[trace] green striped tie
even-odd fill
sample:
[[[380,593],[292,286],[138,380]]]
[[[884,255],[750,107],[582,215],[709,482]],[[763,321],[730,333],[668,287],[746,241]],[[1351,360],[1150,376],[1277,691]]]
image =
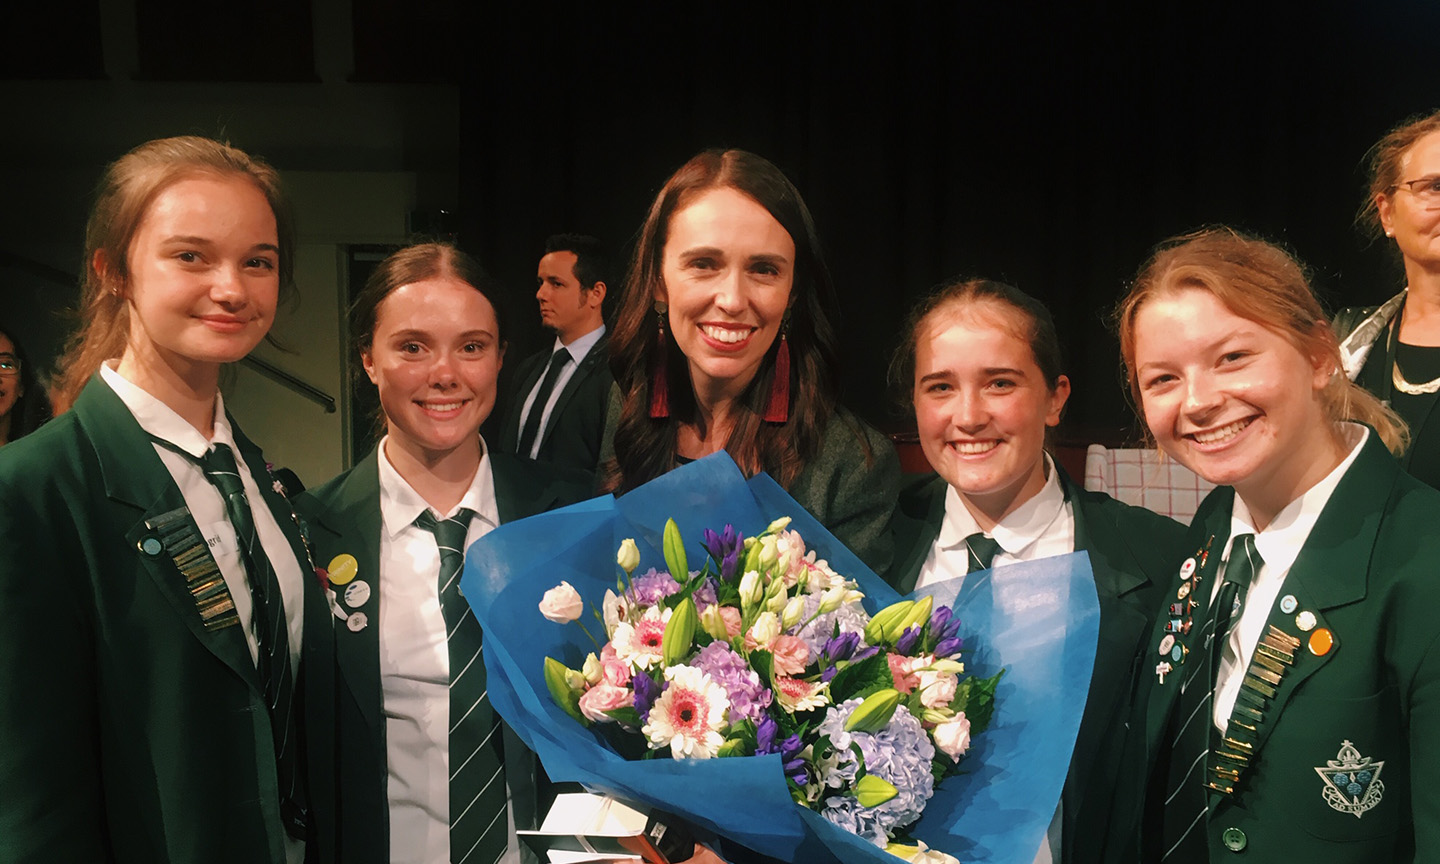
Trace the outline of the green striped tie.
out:
[[[450,660],[449,788],[451,861],[455,864],[493,864],[507,852],[508,836],[501,728],[488,699],[482,649],[482,630],[460,590],[465,541],[473,512],[463,508],[452,518],[437,521],[427,509],[414,523],[435,535],[440,557],[438,584],[441,607],[446,626]]]

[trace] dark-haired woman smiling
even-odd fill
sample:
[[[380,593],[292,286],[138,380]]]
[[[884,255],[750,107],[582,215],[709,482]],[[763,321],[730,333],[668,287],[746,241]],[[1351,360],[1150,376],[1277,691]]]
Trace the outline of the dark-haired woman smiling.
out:
[[[602,452],[602,488],[623,493],[686,462],[725,449],[747,475],[766,471],[871,568],[884,572],[892,550],[887,528],[898,484],[898,461],[890,442],[836,403],[838,357],[833,317],[837,302],[810,215],[796,188],[771,162],[743,150],[714,151],[698,154],[667,180],[648,213],[622,294],[612,344],[612,366],[621,398],[612,408],[613,445]]]

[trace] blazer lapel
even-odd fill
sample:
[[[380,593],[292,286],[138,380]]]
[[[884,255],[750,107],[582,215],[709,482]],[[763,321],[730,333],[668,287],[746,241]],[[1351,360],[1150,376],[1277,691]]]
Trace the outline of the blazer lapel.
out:
[[[508,452],[513,452],[518,446],[522,420],[522,412],[525,401],[538,382],[545,367],[549,354],[542,352],[525,359],[517,371],[521,377],[513,394],[513,405],[507,411],[506,421],[501,430],[500,448]]]
[[[162,461],[155,452],[153,444],[121,400],[97,375],[86,387],[73,408],[92,445],[100,466],[107,498],[131,509],[134,521],[125,528],[126,540],[136,546],[139,563],[196,639],[258,693],[257,671],[239,625],[207,630],[181,573],[146,521],[186,507],[182,494]]]
[[[541,436],[541,447],[548,442],[557,425],[555,421],[562,413],[586,380],[603,360],[608,360],[608,334],[600,338],[583,359],[562,390],[551,413],[551,420]]]
[[[1305,682],[1344,648],[1345,634],[1335,633],[1327,622],[1325,612],[1365,599],[1367,575],[1383,512],[1399,472],[1396,462],[1380,455],[1383,445],[1372,430],[1365,446],[1331,496],[1284,581],[1267,620],[1267,628],[1281,631],[1299,643],[1277,683],[1259,682],[1274,687],[1273,696],[1268,696],[1262,719],[1242,716],[1238,708],[1231,716],[1232,724],[1236,719],[1256,725],[1255,742],[1250,756],[1253,763],[1269,738],[1290,699]],[[1355,513],[1365,514],[1356,528]],[[1287,610],[1289,597],[1294,599],[1294,607]]]
[[[902,495],[894,520],[895,548],[899,551],[890,571],[890,582],[901,596],[914,592],[920,571],[939,533],[943,522],[947,484],[937,476],[932,476],[927,480],[922,480],[911,495]]]
[[[380,567],[379,562],[380,535],[383,529],[379,506],[378,460],[373,451],[354,468],[343,482],[334,499],[315,518],[317,530],[326,532],[325,542],[318,544],[328,552],[352,555],[358,563],[357,574],[351,583],[332,586],[339,596],[344,596],[348,586],[363,581],[371,587],[367,601],[357,607],[338,600],[349,613],[344,626],[335,626],[335,655],[341,678],[368,722],[374,729],[383,729],[382,698],[379,664]],[[320,567],[330,568],[330,560],[316,562]]]

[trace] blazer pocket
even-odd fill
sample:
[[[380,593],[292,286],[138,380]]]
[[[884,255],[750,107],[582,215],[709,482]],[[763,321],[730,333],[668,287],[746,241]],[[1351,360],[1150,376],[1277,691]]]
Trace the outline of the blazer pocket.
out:
[[[1292,761],[1280,770],[1291,778],[1292,802],[1297,823],[1308,834],[1327,841],[1340,842],[1383,838],[1407,826],[1412,822],[1409,739],[1402,726],[1398,689],[1392,686],[1366,697],[1349,699],[1297,697],[1286,709],[1285,720],[1265,747],[1264,760],[1272,764],[1283,759]]]

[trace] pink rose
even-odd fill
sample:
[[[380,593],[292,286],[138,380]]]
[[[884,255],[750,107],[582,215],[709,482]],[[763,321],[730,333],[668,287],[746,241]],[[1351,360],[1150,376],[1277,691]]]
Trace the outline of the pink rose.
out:
[[[742,615],[739,609],[729,606],[720,607],[720,614],[724,624],[728,638],[733,638],[741,633],[742,627]]]
[[[887,660],[892,676],[895,689],[904,694],[910,694],[919,683],[919,677],[910,673],[912,658],[894,653],[888,653]]]
[[[545,592],[539,607],[543,616],[554,623],[567,623],[577,620],[583,612],[584,604],[578,592],[567,581],[562,581],[559,585]]]
[[[605,712],[633,705],[633,696],[629,689],[605,683],[601,683],[593,687],[579,698],[579,707],[584,716],[595,722],[615,722]]]
[[[604,683],[618,687],[625,687],[629,685],[631,678],[631,673],[629,665],[618,657],[613,646],[608,642],[602,650],[600,656],[600,661]]]
[[[964,713],[960,712],[954,718],[938,725],[933,729],[932,734],[935,745],[943,752],[951,758],[957,761],[968,749],[970,745],[970,722]]]
[[[808,663],[810,653],[807,644],[799,638],[791,635],[780,635],[775,639],[770,648],[773,656],[774,668],[777,674],[788,676],[796,676],[803,673]]]

